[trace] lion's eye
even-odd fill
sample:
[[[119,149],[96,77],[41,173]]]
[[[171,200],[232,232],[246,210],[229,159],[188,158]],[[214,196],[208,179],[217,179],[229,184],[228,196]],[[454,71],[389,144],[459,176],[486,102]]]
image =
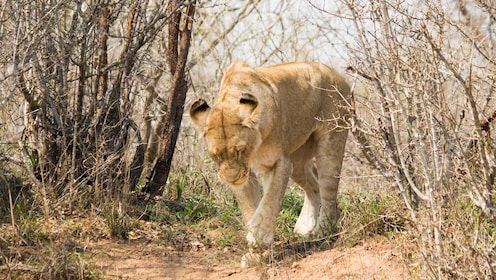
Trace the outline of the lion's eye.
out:
[[[211,153],[210,155],[213,161],[217,163],[221,161],[221,156],[219,154],[215,153]]]
[[[222,161],[222,157],[220,155],[216,155],[215,154],[214,159],[216,162],[221,162]]]

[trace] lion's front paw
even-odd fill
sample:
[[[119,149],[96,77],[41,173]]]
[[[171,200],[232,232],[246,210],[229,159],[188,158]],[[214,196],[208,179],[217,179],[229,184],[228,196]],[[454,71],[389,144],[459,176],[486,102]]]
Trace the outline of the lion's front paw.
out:
[[[254,235],[250,230],[247,234],[246,238],[249,246],[252,247],[256,247],[257,243],[257,241]]]
[[[256,252],[252,249],[250,249],[249,252],[244,255],[243,256],[241,260],[241,267],[243,268],[247,268],[263,264],[263,263],[268,261],[269,259],[270,254],[268,250],[266,250],[263,252]]]
[[[264,217],[259,214],[254,214],[251,220],[247,223],[248,232],[246,238],[248,243],[250,247],[254,247],[267,246],[271,244],[274,240],[275,220]]]
[[[269,245],[273,242],[274,238],[274,232],[271,230],[263,229],[265,228],[255,227],[257,228],[253,228],[249,229],[246,238],[249,246],[252,247],[268,246]]]

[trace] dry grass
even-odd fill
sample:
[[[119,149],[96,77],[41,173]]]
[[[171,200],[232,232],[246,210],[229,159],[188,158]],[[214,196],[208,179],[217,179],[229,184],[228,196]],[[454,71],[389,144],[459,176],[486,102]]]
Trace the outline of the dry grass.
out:
[[[326,18],[344,15],[340,23],[348,27],[342,45],[349,58],[350,79],[355,89],[357,117],[354,129],[364,137],[349,138],[339,200],[343,218],[320,239],[303,240],[291,232],[302,202],[301,192],[297,188],[289,187],[279,222],[270,265],[276,265],[334,246],[352,246],[368,238],[391,240],[402,247],[414,277],[421,279],[490,279],[496,276],[496,243],[495,205],[496,144],[494,138],[495,93],[494,64],[494,10],[486,2],[458,1],[459,5],[443,6],[442,1],[421,0],[417,1],[376,1],[337,1],[336,11],[321,11]],[[70,12],[73,1],[54,5],[42,26],[30,12],[44,13],[35,2],[7,1],[0,13],[2,19],[1,37],[10,42],[19,42],[18,33],[26,39],[14,47],[0,48],[0,147],[0,274],[6,278],[87,279],[103,277],[86,254],[85,243],[89,240],[112,238],[119,240],[146,239],[162,246],[183,250],[193,241],[217,248],[246,248],[242,223],[234,197],[216,178],[199,137],[185,118],[173,162],[173,170],[163,195],[144,204],[140,191],[146,180],[146,171],[136,185],[131,181],[130,168],[139,140],[138,134],[122,122],[105,125],[117,101],[106,104],[106,112],[95,97],[108,92],[99,82],[104,65],[94,64],[107,47],[100,44],[101,13],[96,2],[92,2],[94,15],[74,17],[74,34],[68,34]],[[162,64],[160,35],[152,32],[146,41],[149,45],[131,57],[136,63],[124,80],[129,81],[129,105],[135,119],[147,142],[165,109],[156,92],[164,92],[170,85]],[[215,85],[195,78],[201,74],[213,80],[220,80],[221,68],[237,55],[216,50],[219,59],[205,59],[214,66],[191,72],[194,86],[202,92],[214,92]],[[110,31],[118,35],[108,41],[109,57],[118,58],[124,34],[119,34],[120,26],[114,26]],[[120,86],[124,67],[116,67],[109,61],[109,82]],[[125,1],[116,6],[115,23],[124,22],[129,12]],[[318,29],[331,38],[337,31],[319,23]],[[78,40],[92,42],[86,53]],[[143,167],[148,171],[154,159],[153,153]],[[214,38],[206,37],[204,33],[201,42],[215,42]],[[12,58],[16,56],[25,62],[13,65]],[[152,9],[144,9],[143,17],[151,16]],[[90,32],[80,33],[84,26],[91,26]],[[369,161],[364,158],[361,151],[368,151]],[[109,147],[113,145],[120,149],[117,154]],[[77,110],[89,117],[83,120]]]

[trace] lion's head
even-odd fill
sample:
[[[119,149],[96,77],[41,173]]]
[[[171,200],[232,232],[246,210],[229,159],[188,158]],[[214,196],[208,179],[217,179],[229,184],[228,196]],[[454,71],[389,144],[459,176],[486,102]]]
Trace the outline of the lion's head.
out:
[[[193,122],[202,133],[205,140],[208,152],[218,167],[218,176],[224,182],[234,186],[238,186],[243,184],[248,180],[250,172],[249,162],[253,151],[257,149],[261,142],[261,136],[258,129],[259,117],[259,102],[252,94],[239,92],[235,89],[230,89],[229,97],[218,102],[211,108],[204,99],[197,99],[190,107],[190,115]],[[234,99],[233,96],[239,96]]]

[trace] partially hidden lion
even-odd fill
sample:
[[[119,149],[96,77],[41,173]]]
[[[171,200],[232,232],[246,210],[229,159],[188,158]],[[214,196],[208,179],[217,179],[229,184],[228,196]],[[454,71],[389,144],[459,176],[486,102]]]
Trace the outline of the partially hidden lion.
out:
[[[336,71],[320,63],[290,63],[264,67],[251,67],[243,62],[237,62],[227,69],[221,83],[220,92],[211,108],[204,99],[199,99],[192,103],[190,110],[191,120],[203,136],[208,152],[218,168],[218,178],[231,186],[240,207],[247,229],[247,240],[250,247],[269,245],[273,242],[277,216],[281,210],[283,197],[290,178],[304,189],[305,196],[303,207],[294,228],[295,233],[305,236],[318,233],[321,228],[338,220],[338,210],[336,200],[349,123],[351,95],[349,85]],[[260,187],[256,174],[260,174],[263,181],[263,196],[261,196]]]

